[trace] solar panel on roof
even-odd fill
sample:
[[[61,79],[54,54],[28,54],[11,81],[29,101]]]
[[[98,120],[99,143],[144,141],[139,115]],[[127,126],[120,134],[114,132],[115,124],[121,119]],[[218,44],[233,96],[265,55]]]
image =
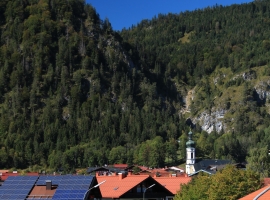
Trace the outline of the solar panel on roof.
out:
[[[86,191],[88,190],[92,182],[93,178],[92,176],[84,176],[78,175],[76,176],[70,175],[66,176],[23,176],[9,177],[0,188],[0,199],[3,200],[7,199],[10,200],[15,200],[17,199],[24,200],[27,196],[31,190],[34,184],[39,185],[46,185],[46,180],[51,180],[53,185],[58,185],[55,194],[52,198],[47,198],[47,200],[82,200]],[[36,198],[28,198],[28,200],[36,200]]]
[[[57,190],[52,198],[52,200],[82,200],[86,191],[88,190],[92,182],[93,178],[92,176],[85,176],[79,175],[75,176],[71,175],[65,175],[67,176],[62,176],[44,177],[40,178],[37,184],[45,184],[44,181],[46,179],[51,179],[53,184],[57,182],[58,184]]]
[[[7,199],[10,200],[22,200],[26,199],[27,196],[33,187],[35,183],[38,178],[38,176],[30,176],[32,177],[26,176],[11,176],[6,179],[6,180],[2,185],[0,189],[0,199],[3,200]]]

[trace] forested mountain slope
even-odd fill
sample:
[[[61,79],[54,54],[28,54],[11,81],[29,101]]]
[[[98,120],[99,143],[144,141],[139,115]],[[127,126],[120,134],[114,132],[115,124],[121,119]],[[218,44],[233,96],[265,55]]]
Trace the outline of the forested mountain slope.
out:
[[[158,15],[151,20],[145,20],[129,29],[122,30],[121,35],[131,56],[137,61],[137,65],[143,66],[145,71],[153,75],[163,75],[162,80],[155,77],[159,76],[151,76],[153,81],[170,80],[182,98],[184,103],[184,108],[180,112],[192,126],[196,124],[197,132],[206,131],[210,133],[220,132],[215,138],[214,146],[209,145],[210,141],[206,133],[197,134],[197,147],[200,156],[225,157],[238,161],[243,161],[248,156],[252,157],[252,148],[264,148],[264,154],[267,155],[269,140],[269,85],[270,75],[269,56],[270,32],[269,28],[270,16],[270,1],[265,0],[239,5],[234,5],[226,7],[220,6],[209,7],[202,10],[177,14]]]
[[[154,166],[161,165],[165,160],[165,151],[158,145],[164,145],[163,142],[172,143],[175,148],[182,129],[173,102],[176,104],[176,94],[169,98],[164,93],[158,91],[157,83],[150,81],[140,68],[135,66],[122,45],[122,40],[118,33],[113,31],[108,20],[101,20],[93,7],[77,0],[15,0],[13,1],[1,1],[0,8],[1,12],[0,83],[0,116],[0,147],[0,168],[7,167],[25,168],[33,165],[54,169],[61,168],[66,171],[79,167],[93,166],[119,162],[138,163],[143,163]],[[145,152],[145,156],[140,153],[135,159],[133,155],[135,150]],[[140,149],[142,143],[148,139],[156,139],[146,144]],[[156,152],[148,162],[144,157],[148,158],[152,150]],[[142,149],[150,145],[152,149],[146,152]]]
[[[143,21],[129,30],[118,32],[113,31],[108,19],[101,20],[95,9],[81,0],[7,0],[0,2],[0,144],[0,167],[5,168],[13,167],[20,168],[39,166],[45,169],[62,169],[68,172],[74,168],[117,163],[135,163],[155,167],[177,162],[185,157],[185,142],[189,126],[185,124],[187,119],[196,125],[195,136],[198,157],[228,158],[238,161],[243,161],[252,147],[264,147],[268,142],[268,89],[270,72],[268,68],[270,43],[269,37],[270,3],[263,1],[227,7],[222,6],[178,14],[160,15],[151,20]],[[216,131],[213,124],[208,127],[209,134],[201,130],[201,116],[208,116],[217,112],[224,113],[218,122],[223,129]]]
[[[220,98],[223,94],[227,92],[227,88],[231,86],[245,86],[246,94],[242,95],[239,91],[236,95],[244,99],[249,95],[253,96],[253,92],[257,92],[259,99],[252,100],[261,100],[260,105],[264,103],[269,98],[266,90],[266,95],[262,96],[262,91],[252,91],[259,83],[259,81],[265,81],[269,75],[268,62],[269,64],[269,33],[270,35],[269,26],[269,1],[257,1],[252,3],[239,5],[233,5],[228,7],[216,6],[190,12],[185,12],[178,15],[171,14],[165,15],[159,15],[151,20],[145,20],[129,30],[123,30],[121,34],[127,44],[127,49],[130,48],[138,59],[140,65],[145,66],[149,72],[165,74],[165,78],[172,80],[182,97],[188,94],[183,93],[183,86],[188,85],[190,89],[195,90],[196,96],[190,108],[193,116],[199,113],[203,110],[210,110],[222,100],[223,105],[217,105],[220,107],[228,107],[236,101],[227,95],[227,99]],[[268,82],[265,88],[262,89],[267,89]],[[253,82],[249,80],[258,80]]]

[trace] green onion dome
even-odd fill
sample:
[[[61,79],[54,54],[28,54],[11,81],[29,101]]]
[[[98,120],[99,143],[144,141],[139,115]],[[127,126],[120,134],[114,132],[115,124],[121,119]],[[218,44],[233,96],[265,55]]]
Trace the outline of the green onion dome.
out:
[[[191,131],[187,134],[189,135],[189,139],[186,143],[186,147],[188,148],[193,147],[194,148],[195,147],[195,143],[192,139],[192,135],[193,133]]]

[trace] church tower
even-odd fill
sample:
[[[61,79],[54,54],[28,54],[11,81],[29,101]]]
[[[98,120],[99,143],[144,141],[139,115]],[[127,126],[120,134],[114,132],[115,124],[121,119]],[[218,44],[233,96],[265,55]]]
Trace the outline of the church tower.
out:
[[[193,133],[191,131],[188,133],[189,139],[186,143],[186,172],[187,174],[191,174],[195,172],[194,166],[195,162],[195,143],[192,139],[192,135]]]

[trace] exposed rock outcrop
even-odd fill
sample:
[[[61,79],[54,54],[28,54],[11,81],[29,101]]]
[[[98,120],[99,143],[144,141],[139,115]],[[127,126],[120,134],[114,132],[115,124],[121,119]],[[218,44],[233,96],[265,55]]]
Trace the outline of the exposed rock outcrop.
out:
[[[223,109],[220,109],[212,108],[211,112],[208,111],[204,111],[196,117],[192,119],[193,124],[199,125],[202,129],[203,130],[209,133],[210,133],[215,130],[218,132],[222,131],[221,130],[226,128],[226,127],[222,121],[222,118],[223,120],[225,114],[227,111]]]
[[[255,90],[255,95],[254,93],[255,99],[258,103],[265,103],[266,101],[266,100],[270,99],[270,80],[266,81],[260,81],[257,85],[256,84],[254,88]]]
[[[203,103],[194,102],[194,106],[195,105],[200,107],[194,109],[197,113],[198,109],[200,112],[193,117],[188,118],[186,122],[189,126],[193,126],[199,127],[203,130],[209,133],[213,131],[221,132],[222,131],[231,131],[225,129],[233,124],[234,114],[238,112],[241,107],[245,108],[251,105],[261,106],[262,108],[266,107],[268,113],[270,113],[270,78],[266,76],[262,76],[256,77],[261,74],[255,70],[251,70],[234,75],[230,80],[225,80],[224,84],[225,83],[231,82],[225,89],[212,100],[212,108],[203,110],[203,106],[205,102]],[[200,101],[201,98],[196,98],[196,94],[195,89],[189,91],[184,102],[186,106],[185,105],[185,109],[181,110],[181,113],[187,113],[191,112],[190,107],[193,101]],[[219,73],[212,79],[213,83],[217,88],[219,87],[218,82],[226,77],[225,73]],[[205,93],[205,92],[203,89],[200,94],[203,98]],[[224,118],[226,113],[228,113],[225,121]],[[247,83],[247,87],[245,87],[243,82]],[[237,83],[232,81],[238,81]],[[189,113],[192,115],[195,113]],[[206,99],[202,98],[204,102],[204,100]],[[245,89],[246,91],[242,91]]]

